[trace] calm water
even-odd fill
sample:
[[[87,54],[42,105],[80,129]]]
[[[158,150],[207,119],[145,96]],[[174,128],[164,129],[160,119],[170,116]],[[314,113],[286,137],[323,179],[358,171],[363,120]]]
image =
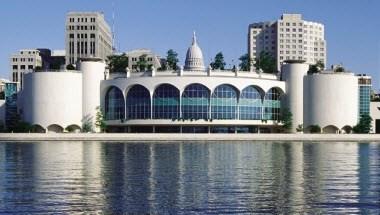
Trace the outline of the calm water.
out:
[[[314,214],[336,213],[347,214],[380,214],[380,143],[306,143],[298,142],[276,143],[266,142],[218,143],[173,143],[167,144],[76,142],[36,142],[34,143],[0,143],[0,214],[12,213],[21,214],[31,213],[48,214],[71,214],[87,212],[90,214],[102,212],[109,214],[136,213],[170,214],[239,213],[297,214],[301,213]]]

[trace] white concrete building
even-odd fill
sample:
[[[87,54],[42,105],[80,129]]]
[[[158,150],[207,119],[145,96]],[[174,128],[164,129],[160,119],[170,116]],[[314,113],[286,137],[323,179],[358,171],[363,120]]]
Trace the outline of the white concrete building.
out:
[[[380,133],[380,101],[375,101],[377,102],[370,102],[370,115],[373,121],[372,122],[372,132],[370,133]]]
[[[326,42],[324,38],[324,25],[316,22],[304,21],[301,14],[283,14],[279,20],[275,21],[261,22],[250,24],[248,31],[248,53],[254,64],[256,58],[258,58],[261,52],[268,52],[276,59],[278,71],[279,70],[283,61],[288,60],[303,60],[309,64],[313,64],[320,60],[326,65],[327,54],[326,47]]]
[[[113,50],[112,43],[112,35],[111,30],[109,26],[104,17],[103,13],[97,12],[69,12],[66,17],[65,34],[66,65],[71,64],[76,64],[79,59],[82,58],[92,57],[101,58],[102,60],[106,60],[106,57],[112,54]]]
[[[256,133],[279,132],[282,126],[281,111],[288,107],[293,116],[293,133],[297,126],[303,123],[306,133],[311,125],[319,125],[325,133],[348,133],[358,121],[359,98],[358,77],[350,73],[337,73],[325,71],[319,74],[307,74],[308,65],[299,60],[285,61],[282,67],[282,77],[250,71],[227,70],[223,71],[204,69],[202,52],[194,38],[188,50],[184,68],[176,71],[159,71],[155,69],[138,72],[112,73],[107,76],[105,63],[99,58],[83,58],[78,72],[58,72],[28,73],[25,77],[25,89],[20,93],[23,101],[22,112],[25,120],[35,126],[35,130],[61,132],[66,128],[70,130],[81,128],[86,121],[94,125],[97,107],[102,108],[108,132],[155,133]]]
[[[304,107],[304,127],[307,131],[311,125],[317,125],[321,127],[323,133],[333,133],[344,132],[351,133],[352,127],[358,123],[358,110],[359,106],[358,85],[358,78],[352,73],[342,72],[344,73],[321,72],[323,73],[304,76],[304,99],[303,103]]]

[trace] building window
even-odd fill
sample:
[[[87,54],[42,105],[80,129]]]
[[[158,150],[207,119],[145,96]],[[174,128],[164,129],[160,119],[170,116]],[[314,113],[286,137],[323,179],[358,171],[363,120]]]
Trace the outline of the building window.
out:
[[[124,119],[124,98],[122,92],[122,91],[115,87],[111,87],[107,92],[106,94],[105,101],[105,116],[106,120],[115,120]]]
[[[187,86],[184,91],[182,97],[182,117],[185,119],[208,119],[209,117],[209,105],[210,91],[204,86],[200,84],[192,84],[188,86]]]
[[[12,68],[13,70],[17,70],[18,68],[18,66],[17,65],[13,65]]]
[[[262,94],[261,94],[259,89],[253,86],[249,86],[244,89],[243,90],[240,96],[239,103],[239,119],[244,120],[258,120],[262,118]]]
[[[180,99],[179,90],[175,87],[169,84],[162,84],[154,91],[153,100],[153,118],[156,119],[175,119],[179,118],[180,113],[179,110],[179,103]]]
[[[25,70],[25,65],[21,65],[20,68],[21,70]]]
[[[30,70],[33,69],[33,65],[28,65],[28,69]]]
[[[151,117],[151,103],[150,94],[148,90],[144,87],[140,85],[135,85],[128,91],[126,99],[127,106],[126,104],[127,110],[127,119],[150,119]]]
[[[278,120],[280,119],[281,101],[280,102],[281,96],[281,92],[279,89],[275,88],[271,88],[265,95],[264,100],[264,116],[263,116],[265,120]]]
[[[237,104],[238,92],[233,86],[224,84],[225,85],[219,85],[214,91],[211,98],[211,118],[214,119],[236,119],[237,117]]]

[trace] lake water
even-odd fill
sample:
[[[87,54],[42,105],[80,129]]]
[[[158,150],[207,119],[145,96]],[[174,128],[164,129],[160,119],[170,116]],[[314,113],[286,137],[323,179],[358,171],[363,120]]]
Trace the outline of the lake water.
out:
[[[344,214],[380,214],[380,143],[346,143],[268,142],[204,143],[114,143],[92,142],[54,142],[12,143],[0,142],[0,214],[12,213],[19,214],[73,214],[86,212],[90,214],[102,212],[106,214],[124,214],[128,213],[143,214],[221,214],[225,213],[312,214],[339,213]]]

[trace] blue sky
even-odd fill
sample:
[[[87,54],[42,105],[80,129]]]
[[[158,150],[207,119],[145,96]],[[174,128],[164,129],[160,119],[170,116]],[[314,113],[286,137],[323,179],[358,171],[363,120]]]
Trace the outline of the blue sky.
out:
[[[37,0],[30,1],[23,0],[2,0],[0,10],[0,24],[2,28],[0,36],[0,77],[9,77],[9,57],[11,53],[23,48],[37,48],[64,49],[64,32],[65,14],[69,11],[104,11],[107,20],[111,23],[113,6],[114,1],[116,37],[120,51],[125,51],[137,48],[149,48],[163,56],[170,47],[178,52],[181,62],[183,63],[185,52],[190,43],[193,29],[197,32],[198,39],[207,63],[217,52],[222,51],[228,64],[236,63],[238,58],[247,51],[247,29],[249,24],[253,22],[278,19],[282,13],[301,13],[306,20],[321,22],[325,25],[325,35],[327,42],[328,65],[342,63],[347,68],[358,73],[366,73],[372,75],[374,79],[374,89],[380,89],[380,12],[380,1],[376,0],[231,0],[116,0]]]

